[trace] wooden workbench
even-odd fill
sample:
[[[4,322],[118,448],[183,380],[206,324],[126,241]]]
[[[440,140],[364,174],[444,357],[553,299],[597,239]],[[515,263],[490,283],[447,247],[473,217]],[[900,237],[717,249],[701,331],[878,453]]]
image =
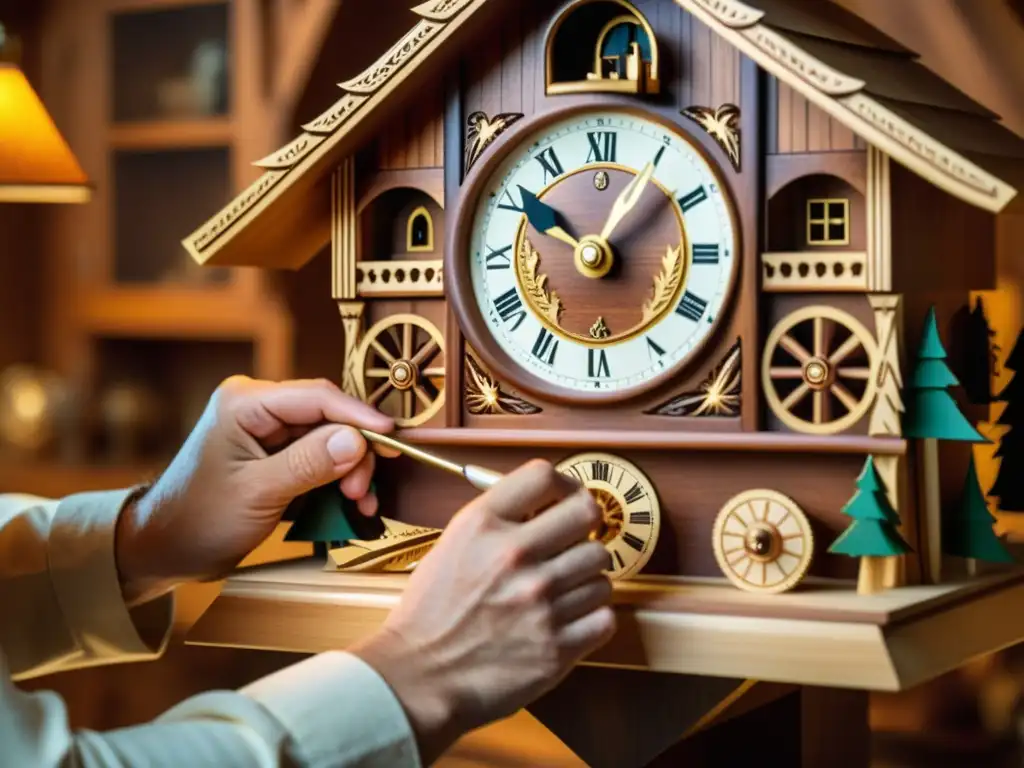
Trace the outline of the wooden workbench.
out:
[[[951,671],[977,656],[997,651],[1024,639],[1024,572],[1016,571],[937,586],[906,587],[872,596],[858,596],[848,583],[808,582],[800,591],[774,596],[746,594],[723,581],[644,576],[616,586],[614,600],[620,626],[616,637],[530,711],[592,766],[646,766],[677,741],[694,738],[720,723],[754,733],[742,717],[795,693],[803,704],[784,715],[798,731],[799,763],[803,768],[865,766],[867,730],[867,691],[901,691]],[[321,570],[322,559],[305,558],[242,569],[227,580],[221,594],[190,630],[187,643],[308,653],[343,648],[374,631],[402,596],[406,575],[329,573]],[[725,758],[719,751],[743,739],[721,741],[715,763]],[[776,741],[783,726],[775,724],[768,729]]]

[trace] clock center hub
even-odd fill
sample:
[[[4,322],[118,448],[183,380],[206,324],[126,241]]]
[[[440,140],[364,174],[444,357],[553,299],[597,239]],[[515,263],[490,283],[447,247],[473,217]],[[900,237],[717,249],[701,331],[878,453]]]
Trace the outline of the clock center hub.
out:
[[[589,235],[582,238],[576,248],[574,254],[577,271],[582,275],[589,278],[598,279],[606,276],[613,266],[613,258],[610,246],[603,240],[596,236]]]
[[[624,519],[623,504],[614,494],[603,488],[589,488],[590,492],[601,513],[601,520],[591,535],[591,540],[598,540],[605,544],[616,538],[622,530]]]
[[[754,524],[748,529],[744,538],[744,547],[749,557],[760,562],[770,562],[776,559],[781,541],[777,529],[772,525],[763,521]]]
[[[823,389],[827,387],[832,375],[832,371],[831,366],[827,360],[817,357],[813,357],[804,364],[803,371],[803,377],[807,384],[813,389]]]
[[[411,389],[415,382],[417,373],[415,365],[409,361],[405,360],[397,360],[390,366],[389,373],[389,379],[392,386],[396,389],[403,391]]]

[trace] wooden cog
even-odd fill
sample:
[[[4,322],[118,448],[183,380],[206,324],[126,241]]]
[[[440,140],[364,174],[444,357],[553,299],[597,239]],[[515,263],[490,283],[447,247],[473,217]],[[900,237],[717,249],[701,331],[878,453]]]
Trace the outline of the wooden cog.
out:
[[[399,427],[413,427],[424,423],[438,413],[444,404],[444,339],[440,331],[427,319],[411,314],[400,314],[385,318],[374,325],[365,333],[356,354],[356,376],[362,387],[365,401],[391,416]]]
[[[762,383],[768,403],[776,417],[792,431],[821,435],[838,433],[851,427],[864,416],[874,401],[877,390],[878,347],[874,336],[853,316],[835,307],[820,305],[804,307],[789,314],[775,325],[766,342],[762,360]]]
[[[713,546],[716,559],[725,576],[736,586],[744,591],[774,594],[790,590],[800,582],[808,571],[813,555],[814,540],[809,521],[797,504],[782,494],[770,489],[753,489],[739,493],[723,505],[715,521],[713,531]]]

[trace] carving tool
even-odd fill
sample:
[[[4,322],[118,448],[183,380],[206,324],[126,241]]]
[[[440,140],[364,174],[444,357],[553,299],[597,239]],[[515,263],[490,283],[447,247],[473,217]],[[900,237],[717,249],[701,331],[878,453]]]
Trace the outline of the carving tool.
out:
[[[482,491],[487,490],[504,477],[501,473],[473,464],[461,465],[400,441],[392,437],[376,433],[369,430],[359,429],[360,433],[370,442],[395,450],[409,457],[448,472],[460,475],[474,487]]]

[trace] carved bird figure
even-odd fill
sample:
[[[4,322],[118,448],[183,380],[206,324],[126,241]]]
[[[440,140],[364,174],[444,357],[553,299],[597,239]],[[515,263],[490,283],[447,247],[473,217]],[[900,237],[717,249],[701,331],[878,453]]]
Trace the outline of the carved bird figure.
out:
[[[732,104],[725,104],[715,109],[709,107],[695,106],[689,107],[681,111],[684,115],[697,123],[722,146],[734,167],[738,172],[740,165],[740,139],[738,123],[740,114],[739,108]]]
[[[466,141],[464,169],[467,173],[489,145],[505,130],[524,116],[519,113],[500,113],[491,118],[480,110],[469,115]]]

